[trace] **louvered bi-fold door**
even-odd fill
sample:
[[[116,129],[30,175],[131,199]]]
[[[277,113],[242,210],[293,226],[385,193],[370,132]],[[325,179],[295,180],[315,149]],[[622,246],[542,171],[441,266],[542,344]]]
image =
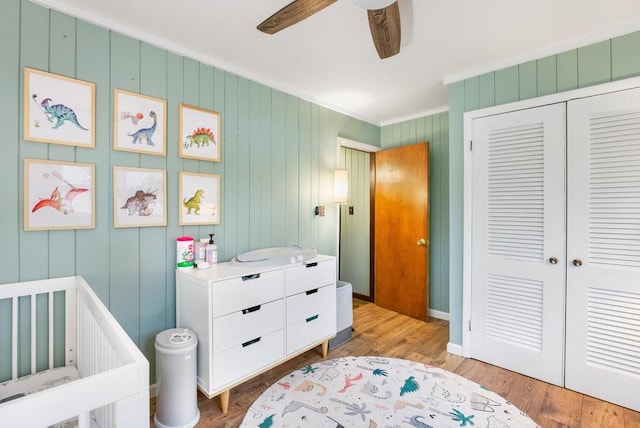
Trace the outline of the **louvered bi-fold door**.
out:
[[[566,387],[640,411],[640,88],[568,102],[568,187],[567,306]]]
[[[559,385],[563,382],[565,243],[565,103],[473,119],[472,178],[472,226],[471,357]]]

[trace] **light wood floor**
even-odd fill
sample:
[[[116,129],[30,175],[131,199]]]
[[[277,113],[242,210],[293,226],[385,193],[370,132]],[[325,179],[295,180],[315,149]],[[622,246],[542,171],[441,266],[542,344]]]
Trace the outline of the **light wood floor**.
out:
[[[542,382],[522,375],[478,361],[457,356],[446,352],[448,340],[448,322],[434,319],[427,323],[416,320],[359,300],[354,300],[353,338],[329,352],[329,357],[376,355],[407,359],[438,366],[472,380],[503,396],[524,411],[542,427],[574,427],[621,428],[640,427],[640,413],[587,396]],[[198,403],[201,415],[197,428],[237,428],[249,406],[263,391],[280,378],[302,366],[323,360],[319,347],[299,356],[233,389],[231,393],[228,413],[224,416],[220,411],[218,398],[208,400],[199,392]],[[151,417],[155,412],[155,399],[151,400]]]

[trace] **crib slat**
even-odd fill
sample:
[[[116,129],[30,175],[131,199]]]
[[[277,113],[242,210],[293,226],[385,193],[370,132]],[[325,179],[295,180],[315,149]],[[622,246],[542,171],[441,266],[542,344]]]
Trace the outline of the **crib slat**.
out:
[[[54,293],[49,291],[48,296],[48,331],[49,329],[48,338],[48,365],[49,369],[54,368]]]
[[[31,320],[31,324],[30,341],[31,342],[30,349],[30,363],[31,365],[30,370],[31,374],[36,373],[36,340],[37,338],[36,333],[37,321],[36,316],[37,312],[36,303],[36,295],[30,295],[31,312],[30,316]]]
[[[10,300],[12,300],[12,345],[12,363],[12,379],[16,379],[18,376],[18,297],[14,297]]]

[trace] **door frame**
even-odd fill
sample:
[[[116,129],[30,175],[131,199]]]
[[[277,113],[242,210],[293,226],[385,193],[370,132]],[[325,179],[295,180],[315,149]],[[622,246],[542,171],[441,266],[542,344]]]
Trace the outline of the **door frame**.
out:
[[[340,147],[348,148],[368,153],[373,153],[383,150],[379,147],[357,141],[338,136],[336,150],[336,168],[340,168]],[[369,245],[370,249],[370,273],[369,296],[356,296],[364,299],[368,301],[374,301],[374,286],[375,282],[374,271],[374,256],[373,247],[375,238],[371,232]],[[336,239],[337,277],[339,280],[340,270],[340,236],[341,230],[340,215],[336,215]],[[370,198],[371,209],[370,228],[373,232],[374,224],[373,208],[374,201]],[[370,176],[370,190],[372,198],[375,180],[375,173]],[[374,158],[372,155],[370,168],[373,168],[374,162]],[[339,205],[337,210],[340,210]]]
[[[557,103],[566,102],[577,99],[636,88],[640,87],[640,77],[626,79],[592,86],[511,103],[467,112],[464,113],[463,148],[463,169],[464,173],[463,186],[463,266],[462,279],[463,283],[462,298],[462,346],[449,343],[447,348],[449,352],[467,357],[471,357],[471,299],[472,247],[471,243],[472,237],[471,225],[472,221],[472,195],[473,187],[472,176],[473,168],[471,146],[473,120],[478,118]]]

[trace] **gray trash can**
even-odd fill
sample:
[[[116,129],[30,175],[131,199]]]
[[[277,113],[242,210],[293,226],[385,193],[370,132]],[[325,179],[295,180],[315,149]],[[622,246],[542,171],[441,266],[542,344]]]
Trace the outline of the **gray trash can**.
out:
[[[337,306],[336,315],[337,336],[329,340],[329,349],[332,349],[351,339],[352,335],[353,313],[352,304],[352,283],[341,281],[337,281],[336,291],[337,295],[336,302]]]
[[[197,336],[193,331],[183,328],[177,328],[164,331],[156,335],[155,347],[156,351],[156,412],[154,416],[154,423],[157,428],[190,428],[195,426],[199,420],[200,414],[197,404]]]

